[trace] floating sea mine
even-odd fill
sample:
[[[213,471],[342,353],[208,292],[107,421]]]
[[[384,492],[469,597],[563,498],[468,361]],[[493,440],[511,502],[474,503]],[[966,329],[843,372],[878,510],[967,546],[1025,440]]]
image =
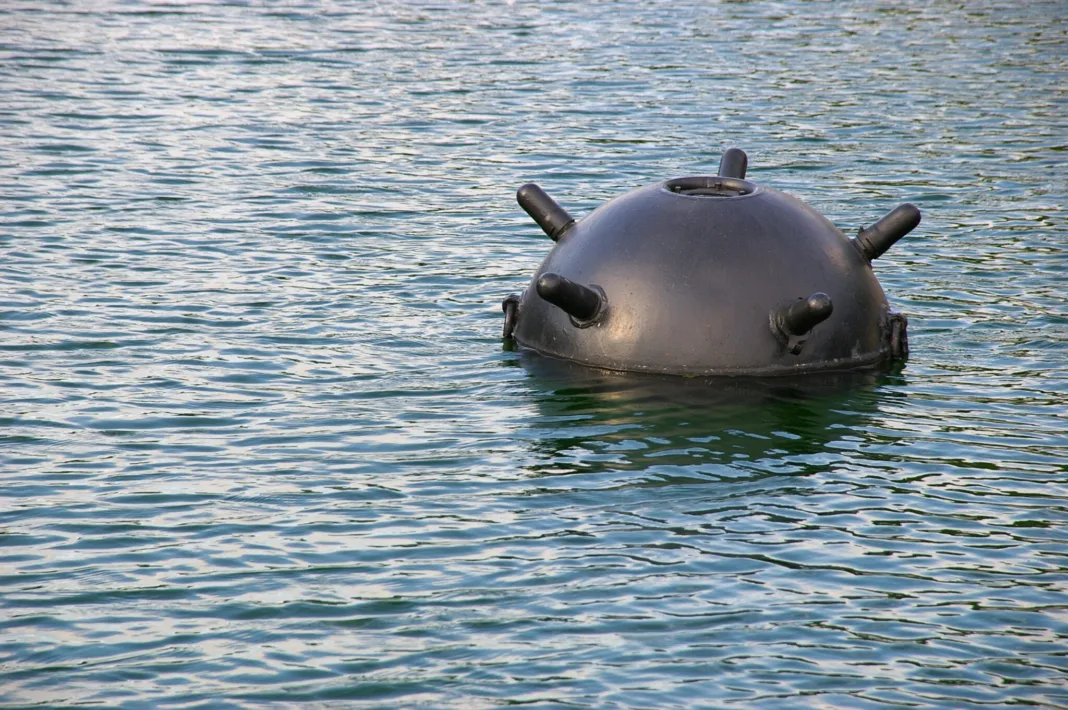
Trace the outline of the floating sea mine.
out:
[[[723,154],[717,176],[682,177],[640,188],[604,204],[578,221],[535,184],[523,185],[516,194],[520,205],[555,243],[524,293],[504,299],[504,337],[542,354],[609,370],[696,376],[727,375],[776,375],[825,370],[869,367],[907,357],[907,318],[892,311],[870,264],[920,223],[920,211],[904,203],[850,240],[824,217],[794,197],[745,179],[748,160],[744,152],[733,147]]]

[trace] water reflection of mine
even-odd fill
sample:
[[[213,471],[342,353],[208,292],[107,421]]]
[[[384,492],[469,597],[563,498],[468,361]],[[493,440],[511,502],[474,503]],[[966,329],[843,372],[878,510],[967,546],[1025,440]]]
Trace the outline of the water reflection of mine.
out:
[[[824,454],[838,455],[827,445],[862,435],[876,412],[886,384],[901,375],[873,370],[830,373],[788,378],[687,378],[634,375],[604,371],[521,351],[520,362],[529,375],[526,381],[540,413],[532,446],[539,462],[529,468],[533,474],[546,475],[646,469],[655,470],[658,480],[677,483],[807,473],[827,468]]]

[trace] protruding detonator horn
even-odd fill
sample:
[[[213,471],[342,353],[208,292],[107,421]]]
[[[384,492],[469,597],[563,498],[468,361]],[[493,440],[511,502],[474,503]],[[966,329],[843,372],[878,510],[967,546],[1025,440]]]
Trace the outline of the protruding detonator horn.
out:
[[[784,341],[789,351],[795,355],[800,353],[811,330],[830,316],[833,310],[833,304],[828,294],[817,292],[806,298],[772,311],[770,318],[773,331]]]
[[[897,207],[870,227],[860,229],[852,242],[861,252],[869,262],[874,260],[883,254],[900,239],[913,230],[921,222],[921,214],[918,208],[911,204],[907,203]]]
[[[574,218],[548,195],[544,190],[534,183],[521,186],[517,192],[517,200],[521,206],[545,232],[553,241],[557,241],[575,222]]]
[[[545,273],[536,282],[536,291],[541,298],[558,307],[570,315],[574,324],[580,327],[591,325],[598,320],[604,310],[606,299],[602,291],[597,287],[589,287],[575,283],[555,273]]]
[[[747,155],[743,150],[733,147],[727,149],[722,156],[718,171],[718,176],[744,179],[746,174],[748,160]]]

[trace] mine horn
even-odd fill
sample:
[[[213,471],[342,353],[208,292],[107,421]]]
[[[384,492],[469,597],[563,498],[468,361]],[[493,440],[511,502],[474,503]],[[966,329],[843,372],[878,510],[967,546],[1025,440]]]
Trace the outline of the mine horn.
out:
[[[921,222],[921,214],[918,208],[911,204],[907,203],[897,207],[871,226],[860,230],[852,242],[861,252],[869,262],[874,260],[883,254],[899,240],[914,229]]]
[[[569,314],[578,325],[589,325],[596,321],[603,312],[606,302],[603,292],[598,288],[593,288],[575,283],[555,273],[544,273],[538,279],[535,286],[539,296]]]
[[[562,207],[557,203],[540,187],[533,183],[529,183],[519,188],[516,195],[518,203],[545,232],[553,241],[557,241],[575,222],[574,218]]]
[[[795,355],[800,352],[808,335],[814,327],[828,318],[833,311],[833,304],[831,299],[826,293],[816,292],[807,297],[772,311],[770,317],[773,330],[786,344],[788,350]]]
[[[748,161],[747,155],[743,150],[733,147],[727,149],[722,156],[718,171],[718,177],[727,177],[740,179],[744,179],[746,174]]]

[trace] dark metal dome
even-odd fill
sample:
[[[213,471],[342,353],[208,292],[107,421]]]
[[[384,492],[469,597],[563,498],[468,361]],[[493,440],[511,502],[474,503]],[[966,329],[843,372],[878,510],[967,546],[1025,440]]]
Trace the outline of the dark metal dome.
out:
[[[851,241],[815,210],[787,194],[745,180],[747,159],[743,151],[731,148],[723,155],[718,176],[684,177],[640,188],[604,204],[578,222],[536,185],[524,185],[517,193],[519,203],[556,243],[523,294],[506,298],[504,337],[540,353],[610,370],[689,375],[773,375],[870,366],[907,355],[906,318],[893,312],[869,264],[919,223],[920,213],[912,204],[901,205]]]

